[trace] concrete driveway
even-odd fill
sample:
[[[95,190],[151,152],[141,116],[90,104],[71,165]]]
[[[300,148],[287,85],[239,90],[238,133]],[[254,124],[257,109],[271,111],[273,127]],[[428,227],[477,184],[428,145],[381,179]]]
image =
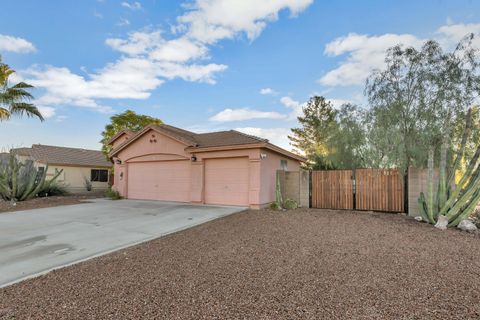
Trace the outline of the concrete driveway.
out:
[[[98,199],[90,203],[5,213],[0,213],[0,287],[4,286],[68,265],[149,240],[243,210],[245,208],[221,206],[194,205],[154,201],[122,200],[114,201],[103,199]]]

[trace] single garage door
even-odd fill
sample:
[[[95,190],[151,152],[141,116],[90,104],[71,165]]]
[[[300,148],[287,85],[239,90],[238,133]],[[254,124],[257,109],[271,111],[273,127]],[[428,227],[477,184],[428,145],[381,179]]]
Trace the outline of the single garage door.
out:
[[[186,160],[178,161],[166,161],[148,162],[128,163],[128,198],[133,199],[157,200],[187,202],[189,201],[190,179],[190,161]]]
[[[249,204],[249,163],[248,158],[244,157],[240,158],[214,159],[205,160],[205,203],[210,204],[237,205],[246,206]]]

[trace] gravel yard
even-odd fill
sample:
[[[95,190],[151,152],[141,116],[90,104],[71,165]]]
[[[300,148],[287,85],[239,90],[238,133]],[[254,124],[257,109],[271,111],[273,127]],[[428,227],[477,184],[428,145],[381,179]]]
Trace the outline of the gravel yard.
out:
[[[0,319],[280,319],[480,319],[480,236],[453,230],[441,231],[402,216],[390,214],[305,209],[283,213],[267,211],[248,211],[220,219],[137,246],[60,270],[0,290]]]
[[[9,201],[5,201],[0,198],[0,213],[5,212],[17,211],[50,207],[60,206],[65,205],[80,204],[85,202],[85,200],[96,198],[100,198],[104,197],[104,192],[90,192],[92,193],[77,194],[61,196],[39,197],[24,201],[20,201],[13,204]]]

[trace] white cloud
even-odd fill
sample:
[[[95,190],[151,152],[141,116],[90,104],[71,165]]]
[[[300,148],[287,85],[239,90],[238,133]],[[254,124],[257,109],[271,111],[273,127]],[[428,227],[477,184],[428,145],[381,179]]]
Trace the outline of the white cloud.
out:
[[[247,134],[256,136],[261,138],[268,139],[271,143],[283,148],[287,150],[291,150],[292,148],[289,142],[288,135],[291,134],[291,130],[288,128],[270,128],[248,127],[242,127],[234,129]]]
[[[46,119],[50,118],[54,116],[56,112],[55,108],[46,106],[37,106],[38,109],[44,118]]]
[[[136,1],[131,3],[125,1],[121,3],[121,6],[127,8],[131,10],[138,10],[142,9],[142,7],[141,3]]]
[[[313,0],[240,1],[232,0],[197,0],[191,5],[186,6],[187,12],[178,18],[174,34],[164,35],[161,30],[147,29],[130,33],[125,37],[112,37],[105,40],[105,44],[123,55],[118,59],[93,72],[88,72],[85,68],[81,76],[66,68],[51,66],[33,67],[23,71],[22,76],[33,85],[44,90],[45,94],[36,100],[39,105],[54,107],[61,105],[70,105],[87,108],[101,112],[112,112],[111,108],[101,103],[99,99],[148,99],[152,92],[166,81],[178,78],[188,81],[214,84],[216,80],[215,75],[228,69],[226,65],[204,62],[210,59],[209,52],[211,44],[244,33],[252,40],[265,28],[267,22],[277,20],[280,10],[288,10],[293,17],[311,4]],[[275,112],[252,111],[250,118],[281,118],[286,117]],[[223,117],[234,119],[247,117],[241,114],[246,109],[226,111],[215,119]],[[140,2],[123,1],[121,5],[130,9],[141,9]],[[131,23],[126,19],[121,17],[119,25],[125,26]],[[203,30],[214,33],[209,35],[202,34]]]
[[[99,19],[103,19],[104,15],[99,12],[95,10],[94,11],[93,13],[94,17],[95,17]]]
[[[384,62],[386,50],[391,47],[397,45],[412,46],[418,49],[426,40],[411,34],[386,34],[375,36],[362,34],[351,33],[346,36],[338,38],[327,44],[324,53],[328,56],[334,57],[346,55],[345,59],[340,62],[338,67],[328,72],[319,79],[320,84],[327,86],[338,86],[363,85],[367,77],[373,69],[380,69],[384,67]],[[475,45],[480,46],[480,24],[447,24],[439,28],[435,33],[433,39],[438,41],[446,49],[450,49],[454,46],[466,35],[473,32],[477,34]]]
[[[258,92],[262,95],[273,95],[277,94],[277,92],[271,88],[266,87],[268,88],[263,88]]]
[[[187,30],[188,37],[205,43],[212,44],[222,39],[233,38],[238,34],[245,33],[250,40],[255,39],[266,26],[268,22],[277,21],[280,10],[289,10],[292,16],[294,16],[306,9],[314,0],[266,0],[262,1],[248,0],[239,1],[237,0],[197,0],[189,7],[190,11],[176,19],[181,24],[174,29],[179,30]]]
[[[117,22],[117,26],[121,26],[121,27],[125,26],[129,26],[131,24],[129,20],[125,18],[121,17],[120,18],[120,19],[118,23]]]
[[[64,115],[60,115],[55,117],[55,122],[56,122],[60,123],[65,121],[65,120],[69,117]]]
[[[289,117],[291,119],[295,119],[299,116],[303,114],[303,111],[302,111],[304,104],[294,100],[290,97],[289,96],[285,96],[280,99],[280,101],[283,105],[291,110]]]
[[[160,31],[155,31],[151,32],[135,32],[129,33],[127,39],[115,38],[106,38],[105,43],[113,49],[120,52],[124,53],[128,55],[139,55],[144,54],[150,51],[158,45],[163,41],[161,35]]]
[[[465,36],[470,33],[475,33],[476,37],[474,40],[474,45],[480,48],[480,24],[454,24],[450,21],[447,25],[442,26],[437,30],[436,34],[438,38],[437,40],[445,47],[450,49],[458,43]]]
[[[380,68],[384,65],[385,53],[387,49],[401,43],[405,45],[417,47],[421,45],[423,41],[412,35],[406,34],[401,35],[393,34],[386,34],[379,36],[371,36],[352,33],[347,36],[338,38],[332,42],[328,43],[325,49],[325,54],[329,56],[339,56],[348,53],[348,57],[340,63],[340,66],[324,75],[320,80],[320,84],[328,86],[336,86],[359,85],[363,84],[366,78],[373,68]]]
[[[5,35],[0,34],[0,52],[9,52],[24,53],[35,52],[36,50],[35,46],[30,42],[22,38]]]
[[[233,109],[227,108],[211,117],[210,119],[211,121],[224,122],[238,121],[256,119],[281,119],[285,118],[285,115],[275,112],[267,112],[263,111],[255,110],[249,108]]]

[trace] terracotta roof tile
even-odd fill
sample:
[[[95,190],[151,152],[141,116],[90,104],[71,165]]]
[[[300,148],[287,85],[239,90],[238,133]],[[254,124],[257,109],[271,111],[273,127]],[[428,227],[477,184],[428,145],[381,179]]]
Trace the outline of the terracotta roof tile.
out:
[[[13,152],[19,155],[29,156],[36,161],[43,162],[48,164],[89,166],[96,167],[110,167],[113,165],[106,160],[105,156],[101,151],[66,147],[52,146],[36,144],[29,148],[20,148],[12,149]]]

